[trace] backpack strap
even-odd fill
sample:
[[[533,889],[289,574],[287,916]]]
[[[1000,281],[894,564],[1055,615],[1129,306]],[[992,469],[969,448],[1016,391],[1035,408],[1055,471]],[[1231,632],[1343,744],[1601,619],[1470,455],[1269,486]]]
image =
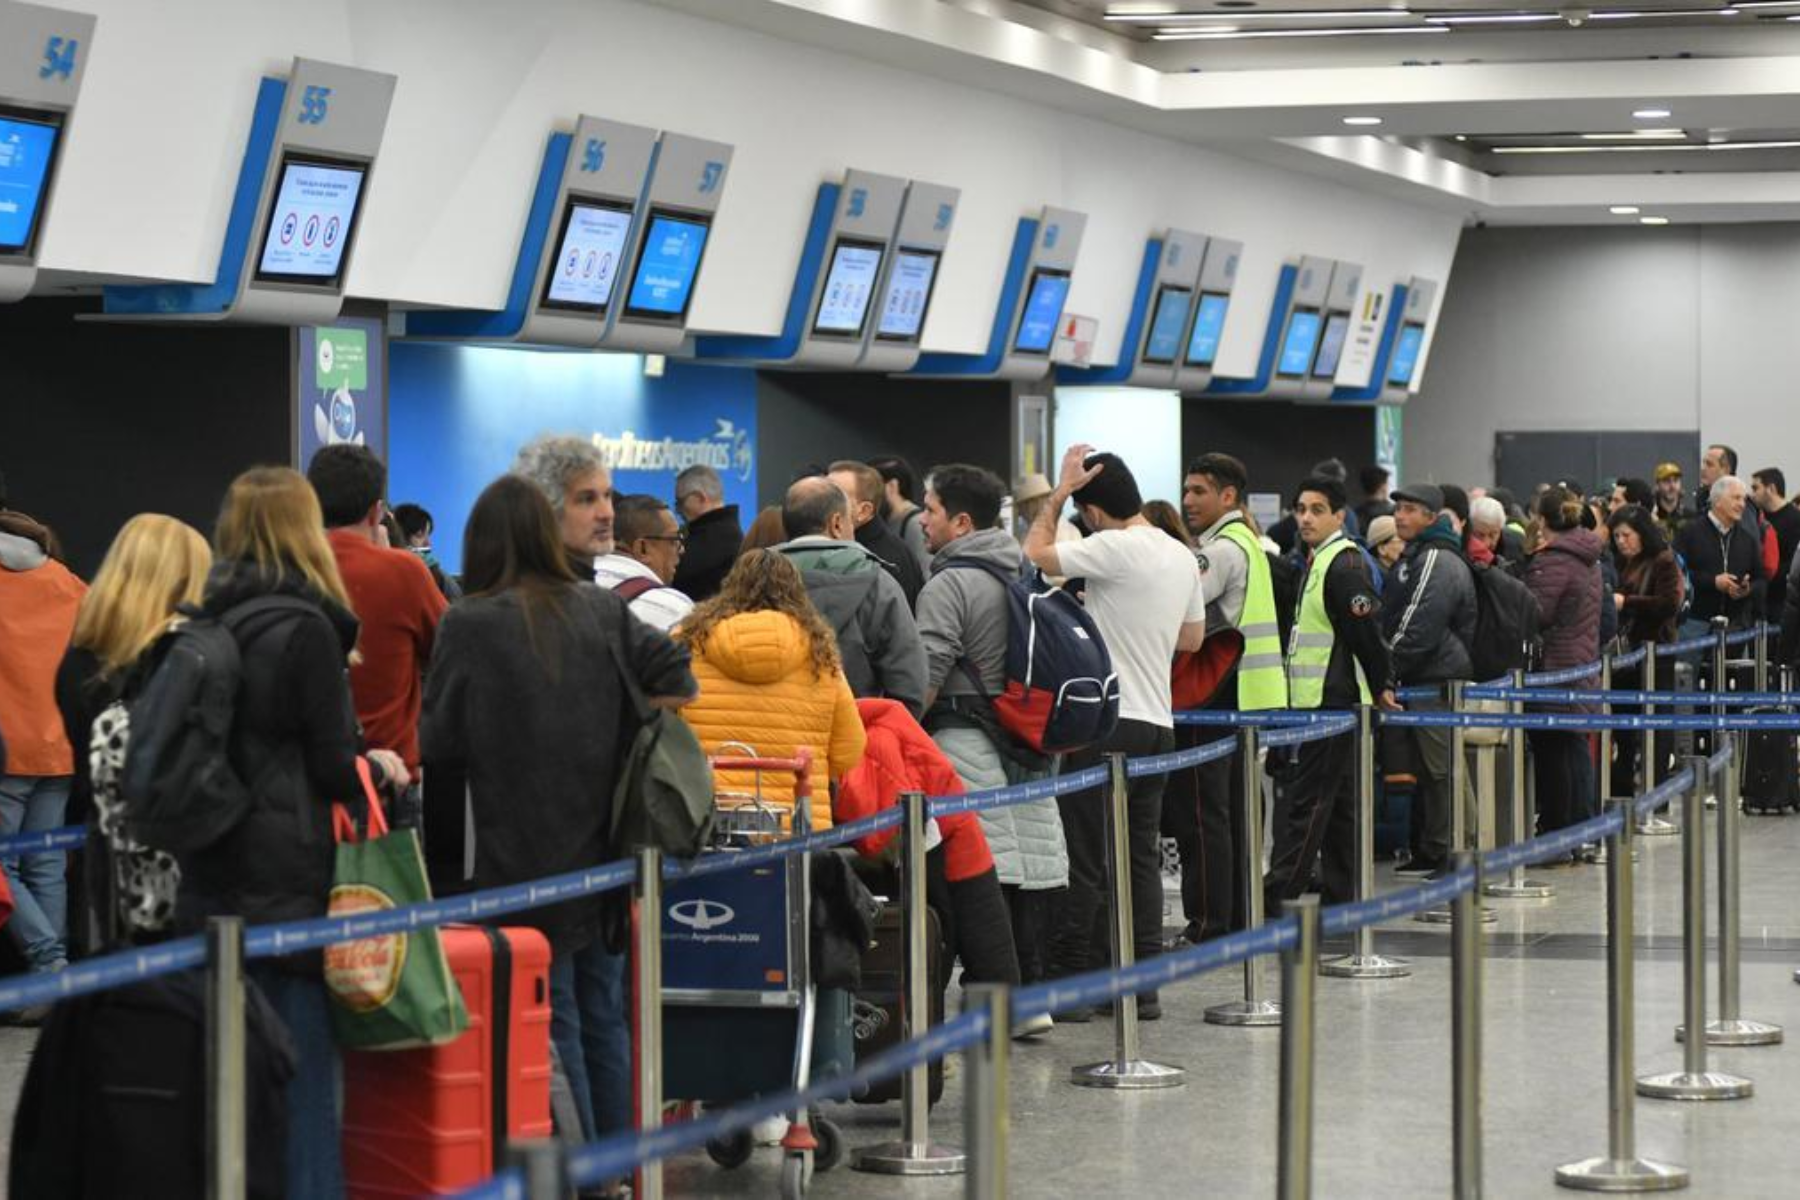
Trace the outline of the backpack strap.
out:
[[[952,557],[944,562],[942,569],[957,569],[978,570],[997,580],[1004,586],[1009,587],[1020,578],[1016,573],[1011,575],[998,565],[987,561],[968,558]],[[990,698],[973,663],[964,655],[955,665],[965,676],[975,689],[975,694],[985,700]]]
[[[624,580],[611,590],[623,602],[628,605],[649,591],[670,586],[650,578],[639,575]]]

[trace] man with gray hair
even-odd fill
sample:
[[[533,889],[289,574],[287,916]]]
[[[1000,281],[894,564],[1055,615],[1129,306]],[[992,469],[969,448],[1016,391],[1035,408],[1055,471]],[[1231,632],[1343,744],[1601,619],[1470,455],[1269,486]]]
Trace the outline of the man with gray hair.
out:
[[[811,600],[835,632],[846,678],[857,698],[883,697],[901,701],[917,719],[923,713],[927,679],[926,656],[916,623],[902,589],[877,556],[856,541],[848,495],[827,476],[809,476],[796,481],[786,492],[781,515],[789,540],[772,548],[799,569]]]
[[[1689,620],[1708,623],[1716,616],[1725,616],[1732,628],[1746,628],[1759,616],[1766,580],[1759,537],[1743,521],[1748,495],[1746,484],[1733,474],[1716,477],[1708,492],[1709,506],[1703,517],[1689,521],[1678,534],[1674,548],[1686,563],[1694,587]]]
[[[1494,497],[1485,495],[1471,498],[1467,547],[1471,560],[1491,565],[1507,565],[1503,545],[1506,516],[1504,506]]]
[[[671,585],[697,602],[717,594],[723,579],[738,558],[744,537],[738,506],[725,504],[722,478],[714,468],[703,464],[686,468],[675,478],[675,505],[685,524],[686,548]]]
[[[595,580],[595,560],[614,551],[613,491],[610,473],[601,450],[589,440],[575,435],[542,434],[525,444],[517,453],[510,473],[529,481],[546,496],[558,520],[560,537],[572,571],[584,583]]]

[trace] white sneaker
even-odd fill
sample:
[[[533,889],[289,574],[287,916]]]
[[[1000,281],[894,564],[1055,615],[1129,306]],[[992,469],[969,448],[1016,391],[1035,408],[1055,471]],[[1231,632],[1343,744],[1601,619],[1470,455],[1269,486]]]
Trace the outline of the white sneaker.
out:
[[[1011,1035],[1014,1040],[1025,1040],[1034,1039],[1051,1031],[1055,1023],[1051,1015],[1047,1013],[1041,1013],[1014,1024]]]
[[[763,1146],[779,1145],[787,1133],[790,1123],[788,1117],[778,1116],[757,1122],[752,1128],[752,1137],[756,1144]]]

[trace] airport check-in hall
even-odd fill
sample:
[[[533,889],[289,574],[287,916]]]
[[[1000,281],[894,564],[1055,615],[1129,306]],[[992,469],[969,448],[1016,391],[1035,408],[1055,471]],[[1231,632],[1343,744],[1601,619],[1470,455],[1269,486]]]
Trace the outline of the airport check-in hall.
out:
[[[1796,1193],[1800,945],[1800,467],[1800,0],[1340,4],[1329,0],[535,0],[455,6],[423,0],[0,0],[0,1196],[335,1200],[339,1197],[1520,1197],[1669,1191],[1734,1200]]]

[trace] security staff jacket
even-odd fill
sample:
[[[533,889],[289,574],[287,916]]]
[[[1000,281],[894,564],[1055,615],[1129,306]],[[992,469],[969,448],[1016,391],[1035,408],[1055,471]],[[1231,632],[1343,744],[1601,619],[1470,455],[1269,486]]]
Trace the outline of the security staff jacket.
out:
[[[1381,632],[1381,605],[1364,557],[1340,530],[1313,551],[1301,589],[1290,654],[1290,674],[1303,637],[1323,634],[1309,618],[1309,601],[1315,614],[1321,601],[1325,618],[1329,625],[1330,648],[1320,700],[1314,705],[1305,704],[1305,690],[1291,677],[1292,707],[1350,708],[1392,686],[1389,654]],[[1362,690],[1366,679],[1368,694]]]

